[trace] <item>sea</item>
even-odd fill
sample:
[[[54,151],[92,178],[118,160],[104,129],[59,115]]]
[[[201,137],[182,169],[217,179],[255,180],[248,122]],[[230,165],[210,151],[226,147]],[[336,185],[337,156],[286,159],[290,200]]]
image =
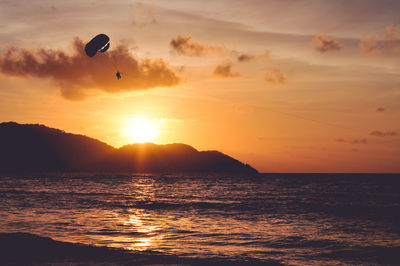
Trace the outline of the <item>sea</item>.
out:
[[[272,261],[286,265],[341,265],[345,264],[362,265],[400,265],[400,175],[380,174],[269,174],[247,175],[185,174],[64,174],[0,175],[0,233],[25,232],[62,241],[123,249],[129,252],[154,252],[186,258],[212,258],[235,262],[257,261],[268,263]]]

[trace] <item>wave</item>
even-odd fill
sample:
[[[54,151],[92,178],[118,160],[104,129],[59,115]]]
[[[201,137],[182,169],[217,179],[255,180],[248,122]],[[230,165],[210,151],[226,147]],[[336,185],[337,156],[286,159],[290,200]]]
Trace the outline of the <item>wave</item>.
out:
[[[105,264],[120,265],[141,265],[158,264],[166,265],[170,264],[175,265],[284,265],[275,260],[262,261],[257,259],[245,258],[240,260],[216,258],[187,258],[150,251],[142,252],[131,252],[124,250],[106,247],[98,247],[76,243],[72,243],[57,241],[50,238],[27,233],[0,233],[0,245],[2,248],[0,255],[0,262],[7,264],[22,264],[66,264],[89,265]]]

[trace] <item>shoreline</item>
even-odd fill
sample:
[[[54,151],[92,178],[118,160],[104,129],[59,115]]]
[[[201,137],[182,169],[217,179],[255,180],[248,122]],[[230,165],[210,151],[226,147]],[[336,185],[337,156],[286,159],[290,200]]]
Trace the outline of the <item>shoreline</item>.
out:
[[[75,243],[58,241],[51,238],[28,233],[8,233],[0,232],[0,262],[9,265],[25,265],[29,264],[40,265],[46,264],[69,265],[251,265],[283,265],[276,261],[267,262],[254,259],[232,260],[217,258],[184,258],[173,255],[168,255],[157,252],[145,251],[147,252],[130,252],[120,249],[105,247],[100,247]]]

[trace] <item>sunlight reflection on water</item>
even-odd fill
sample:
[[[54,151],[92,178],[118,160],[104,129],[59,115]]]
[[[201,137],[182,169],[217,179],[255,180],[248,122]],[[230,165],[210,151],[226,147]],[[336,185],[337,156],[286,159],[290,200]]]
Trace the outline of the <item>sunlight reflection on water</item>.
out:
[[[249,257],[261,259],[276,259],[285,263],[329,264],[340,263],[346,258],[338,258],[330,255],[337,251],[356,247],[361,249],[373,246],[391,247],[400,245],[400,239],[393,213],[399,211],[398,195],[390,182],[384,183],[371,179],[353,181],[337,177],[332,179],[309,178],[293,179],[282,177],[252,179],[235,177],[149,176],[64,176],[60,177],[26,178],[18,179],[2,177],[0,185],[0,231],[7,232],[23,231],[51,237],[58,240],[128,249],[134,251],[156,251],[184,256],[206,257],[211,256],[232,258],[239,257]]]

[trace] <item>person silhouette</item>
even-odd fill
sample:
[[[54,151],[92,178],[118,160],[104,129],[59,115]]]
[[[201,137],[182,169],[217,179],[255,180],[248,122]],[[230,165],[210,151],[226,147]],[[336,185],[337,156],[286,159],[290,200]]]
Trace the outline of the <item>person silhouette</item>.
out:
[[[116,76],[118,80],[122,78],[121,75],[121,74],[118,70],[116,73]]]

